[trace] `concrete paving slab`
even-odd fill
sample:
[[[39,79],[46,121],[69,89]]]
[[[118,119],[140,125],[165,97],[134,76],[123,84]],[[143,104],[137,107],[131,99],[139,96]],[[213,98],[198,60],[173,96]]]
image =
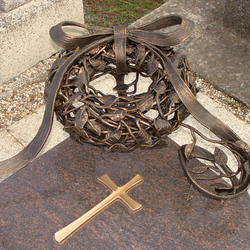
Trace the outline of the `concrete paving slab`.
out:
[[[45,107],[43,106],[42,106],[34,113],[25,117],[25,118],[14,124],[8,128],[8,132],[15,138],[23,145],[25,146],[29,144],[29,142],[33,139],[37,132],[39,128],[42,121],[43,116]],[[64,140],[68,137],[68,134],[63,130],[63,126],[54,118],[54,121],[52,129],[49,137],[45,145],[38,156],[46,152],[50,149],[55,146],[59,143]]]
[[[243,38],[250,39],[250,1],[240,0],[223,0],[225,3],[225,12],[226,14],[224,20],[224,26],[230,29],[230,31],[234,32],[238,35],[239,35]]]
[[[0,161],[8,159],[20,152],[35,136],[39,128],[42,121],[45,106],[41,106],[36,112],[32,114],[27,116],[18,122],[14,124],[7,129],[0,132],[0,150],[1,154],[0,157]],[[43,154],[64,140],[70,136],[63,130],[62,126],[55,118],[54,120],[53,126],[49,137],[46,143],[36,158]],[[2,178],[0,176],[0,182],[9,176],[6,176]]]
[[[0,161],[2,161],[10,158],[15,155],[25,147],[15,138],[7,131],[9,130],[5,130],[0,132],[0,153],[1,151],[0,157]],[[0,182],[9,177],[9,175],[5,176],[0,177]]]
[[[1,151],[0,157],[0,161],[6,160],[7,159],[15,155],[21,150],[24,148],[24,145],[23,145],[13,136],[7,131],[9,130],[5,130],[0,132],[0,153]]]
[[[150,13],[133,24],[138,25],[168,14],[178,14],[187,17],[195,22],[195,30],[191,37],[185,42],[174,49],[186,55],[192,70],[196,72],[211,83],[217,88],[245,104],[250,108],[250,73],[249,69],[250,65],[250,44],[248,40],[237,36],[225,27],[223,20],[225,16],[225,1],[221,1],[213,0],[209,1],[203,0],[168,0],[165,4]]]

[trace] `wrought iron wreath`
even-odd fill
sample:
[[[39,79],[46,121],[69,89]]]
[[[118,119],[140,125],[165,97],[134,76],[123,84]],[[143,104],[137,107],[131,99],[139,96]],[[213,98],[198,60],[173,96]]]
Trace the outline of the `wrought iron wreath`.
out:
[[[47,102],[43,122],[35,138],[25,149],[11,159],[0,163],[0,175],[2,166],[10,172],[24,166],[35,157],[42,147],[50,131],[54,111],[67,132],[80,142],[89,142],[99,145],[107,145],[113,150],[131,150],[137,147],[149,148],[166,144],[166,136],[181,126],[188,128],[193,138],[193,143],[179,147],[179,156],[183,169],[190,183],[203,194],[216,199],[228,199],[236,196],[246,191],[250,182],[250,148],[227,126],[207,111],[197,100],[195,96],[196,91],[193,74],[188,65],[185,56],[175,53],[171,47],[182,42],[190,36],[194,28],[194,23],[186,18],[176,15],[170,15],[155,20],[145,25],[135,28],[131,28],[124,25],[112,28],[92,27],[72,22],[63,22],[53,27],[50,32],[52,40],[65,49],[52,67],[47,81],[45,95]],[[198,136],[205,140],[222,146],[230,150],[238,162],[237,170],[233,171],[227,164],[227,156],[218,146],[212,153],[196,145]],[[105,94],[93,86],[93,81],[105,75],[110,75],[114,78],[116,83],[114,87],[116,94]],[[216,135],[220,140],[211,140],[194,128],[182,123],[189,114]],[[81,36],[72,36],[64,32],[63,26],[74,26],[89,29],[92,33]],[[138,94],[137,87],[140,76],[149,78],[151,83],[146,92]],[[154,32],[163,28],[178,25],[175,31],[167,33]],[[127,84],[124,80],[125,75],[135,73],[135,79]],[[148,115],[149,110],[157,112],[157,116],[151,119]],[[209,164],[201,163],[201,159],[206,160]],[[228,180],[228,186],[224,180]]]
[[[138,146],[147,148],[166,144],[166,136],[176,129],[188,114],[187,110],[179,98],[172,85],[167,73],[163,69],[161,62],[155,53],[144,45],[140,43],[126,41],[126,60],[123,67],[126,74],[134,73],[135,79],[126,84],[124,80],[124,74],[117,74],[117,65],[114,48],[117,44],[109,43],[99,46],[85,54],[84,57],[77,60],[65,76],[56,99],[55,110],[58,119],[64,126],[66,131],[74,138],[81,142],[90,142],[99,145],[107,145],[114,150],[131,150]],[[194,79],[193,74],[188,67],[185,57],[179,54],[175,54],[172,49],[167,49],[163,51],[176,68],[187,86],[195,93]],[[109,74],[116,80],[116,84],[113,89],[118,93],[116,95],[106,94],[95,88],[92,82],[97,79],[102,77]],[[59,59],[52,68],[51,74],[46,86],[46,96],[48,96],[55,72],[60,64],[69,57],[72,51],[66,52],[66,51],[61,54]],[[137,94],[137,85],[140,77],[146,77],[152,81],[147,92]],[[155,118],[151,118],[147,113],[153,110]]]

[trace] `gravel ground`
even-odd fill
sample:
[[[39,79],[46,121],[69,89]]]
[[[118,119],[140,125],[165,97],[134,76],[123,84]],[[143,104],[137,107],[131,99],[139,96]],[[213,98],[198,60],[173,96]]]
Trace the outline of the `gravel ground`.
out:
[[[231,112],[237,117],[246,122],[250,124],[250,109],[238,101],[226,94],[222,92],[217,89],[215,89],[213,85],[205,80],[198,77],[197,77],[196,81],[197,89],[218,103],[220,103],[223,107]]]
[[[30,69],[24,72],[18,76],[5,83],[0,86],[0,130],[6,128],[24,117],[29,114],[36,111],[36,109],[45,104],[43,96],[44,92],[45,81],[51,66],[56,59],[57,55],[52,55],[50,58],[42,61]]]
[[[32,112],[36,112],[36,109],[45,104],[43,97],[44,91],[45,80],[51,66],[57,57],[57,53],[48,59],[42,61],[30,69],[9,81],[4,84],[0,85],[0,131],[21,119]],[[229,96],[214,88],[213,85],[198,77],[197,76],[196,82],[198,90],[205,94],[217,102],[221,104],[228,110],[234,114],[234,115],[250,124],[250,110],[239,102]]]

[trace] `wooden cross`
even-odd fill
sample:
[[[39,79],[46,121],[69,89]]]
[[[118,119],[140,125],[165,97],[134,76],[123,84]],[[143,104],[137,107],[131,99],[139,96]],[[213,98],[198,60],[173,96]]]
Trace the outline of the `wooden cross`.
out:
[[[123,186],[119,187],[111,180],[109,176],[105,174],[98,179],[98,181],[108,187],[112,192],[112,193],[97,205],[89,211],[79,218],[70,224],[59,231],[55,233],[55,240],[57,243],[61,243],[69,237],[73,233],[93,217],[117,200],[121,201],[133,212],[137,211],[143,206],[128,196],[126,192],[143,182],[143,178],[138,174],[131,180]]]

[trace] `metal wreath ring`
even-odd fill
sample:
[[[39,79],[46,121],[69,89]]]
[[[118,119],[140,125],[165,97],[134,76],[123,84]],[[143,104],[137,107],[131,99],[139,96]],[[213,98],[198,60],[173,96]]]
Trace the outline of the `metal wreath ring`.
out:
[[[188,112],[175,91],[165,70],[161,60],[157,58],[157,52],[152,48],[139,43],[131,42],[127,41],[126,48],[126,74],[134,73],[134,79],[127,84],[124,81],[124,75],[118,75],[117,72],[114,44],[112,42],[95,48],[90,51],[77,60],[65,75],[56,99],[55,108],[55,112],[59,121],[64,125],[66,131],[74,138],[81,142],[90,142],[99,145],[107,145],[114,150],[131,150],[138,146],[143,148],[159,146],[166,144],[166,136],[178,128],[179,124],[187,117]],[[187,64],[185,56],[174,53],[172,49],[166,49],[164,53],[174,65],[185,83],[195,93],[194,77]],[[117,94],[106,94],[93,86],[92,82],[107,75],[111,75],[116,82],[113,89]],[[51,73],[46,85],[45,97],[50,91],[50,87],[53,80],[54,72],[70,55],[72,51],[64,51],[51,69]],[[148,87],[148,91],[137,94],[138,85],[141,77],[150,79],[151,83]],[[150,112],[154,114],[154,118],[150,117]]]

